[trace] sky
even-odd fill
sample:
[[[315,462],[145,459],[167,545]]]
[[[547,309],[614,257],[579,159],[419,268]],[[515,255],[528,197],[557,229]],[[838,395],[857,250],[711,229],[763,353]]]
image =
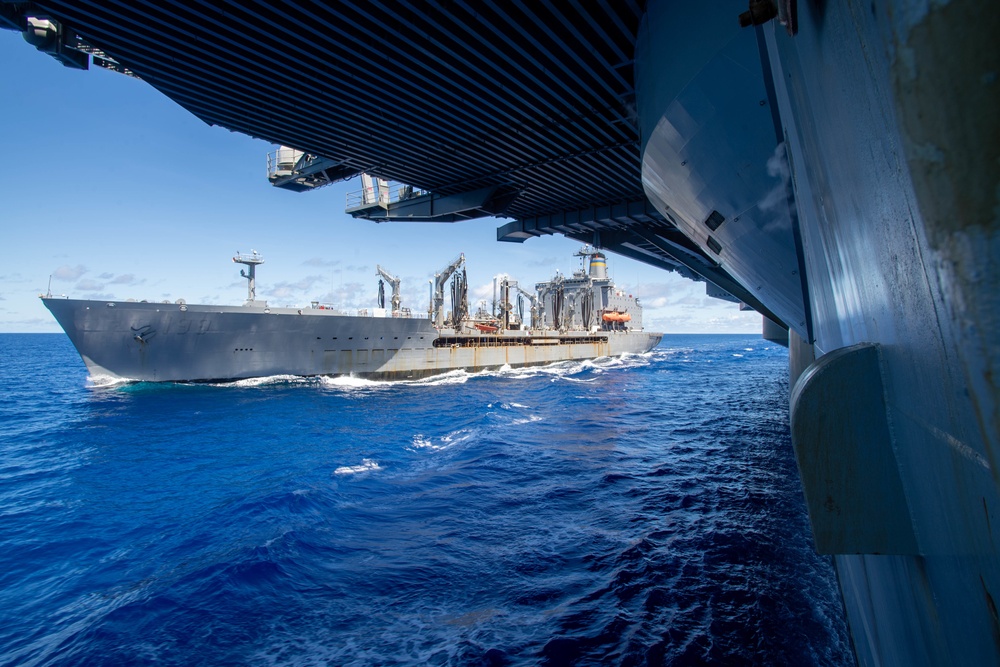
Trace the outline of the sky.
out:
[[[496,242],[496,228],[506,220],[487,218],[459,223],[373,223],[344,214],[347,194],[361,189],[359,178],[306,193],[286,192],[268,185],[265,158],[275,145],[204,123],[144,82],[96,67],[84,72],[67,68],[27,44],[17,32],[0,31],[0,141],[8,165],[0,185],[0,332],[59,332],[59,327],[37,297],[48,290],[79,299],[172,301],[183,297],[188,303],[241,304],[246,298],[246,285],[231,257],[238,251],[258,250],[266,261],[257,270],[257,297],[275,305],[306,305],[315,300],[345,309],[374,307],[377,290],[376,263],[402,278],[402,306],[425,312],[428,300],[428,279],[464,252],[470,287],[471,308],[492,295],[493,276],[506,273],[526,287],[551,278],[557,268],[567,275],[579,267],[580,243],[555,235],[517,244]],[[641,298],[645,328],[668,333],[760,333],[760,315],[705,295],[705,285],[609,252],[609,273],[619,287]]]

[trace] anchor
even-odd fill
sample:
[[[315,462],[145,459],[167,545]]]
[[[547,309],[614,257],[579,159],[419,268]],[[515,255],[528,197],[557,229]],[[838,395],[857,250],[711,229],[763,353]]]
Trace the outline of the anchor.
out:
[[[129,327],[134,333],[133,338],[140,343],[145,343],[153,337],[156,332],[149,324],[138,327]]]

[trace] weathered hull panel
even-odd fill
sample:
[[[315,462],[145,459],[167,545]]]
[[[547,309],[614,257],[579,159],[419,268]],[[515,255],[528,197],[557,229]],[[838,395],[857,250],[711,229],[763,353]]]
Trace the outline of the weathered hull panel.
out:
[[[1000,173],[1000,86],[987,81],[1000,67],[995,38],[1000,22],[988,3],[952,2],[933,9],[917,3],[832,3],[822,12],[806,2],[795,39],[770,26],[765,30],[790,151],[812,307],[817,357],[861,342],[878,344],[885,405],[882,416],[892,429],[887,443],[907,501],[905,522],[915,538],[915,548],[891,555],[860,552],[834,555],[860,664],[1000,664],[1000,622],[995,601],[1000,597],[999,458],[996,374],[1000,359],[997,321],[1000,231],[995,205]],[[854,410],[849,395],[829,405],[831,413]]]
[[[643,181],[650,200],[763,300],[792,330],[793,369],[810,342],[818,359],[793,387],[793,435],[818,547],[834,556],[859,662],[866,665],[1000,664],[1000,529],[1000,389],[1000,222],[996,199],[1000,180],[1000,52],[995,45],[1000,16],[990,4],[968,0],[934,3],[884,1],[798,4],[798,33],[791,37],[775,22],[734,35],[737,2],[729,9],[658,0],[647,5],[647,35],[637,48],[637,93],[644,142]],[[768,121],[754,117],[753,105],[776,108],[778,150],[771,175],[764,168]],[[782,171],[793,191],[787,234],[760,214],[780,211]],[[755,89],[738,79],[740,63],[750,69],[759,62],[771,85]],[[880,384],[877,392],[851,391],[851,382]],[[853,375],[842,372],[863,357],[866,361]],[[746,43],[757,31],[759,54]],[[665,72],[667,58],[683,71]],[[746,92],[727,103],[739,83]],[[725,217],[708,225],[713,209]],[[866,508],[876,498],[893,502]]]
[[[351,316],[325,310],[223,306],[184,305],[127,302],[120,303],[48,298],[43,300],[72,341],[93,376],[145,381],[183,381],[228,380],[277,375],[350,375],[381,378],[414,378],[459,369],[480,370],[508,365],[514,367],[647,351],[660,342],[661,334],[641,332],[603,332],[588,343],[488,346],[434,346],[439,334],[427,319]]]

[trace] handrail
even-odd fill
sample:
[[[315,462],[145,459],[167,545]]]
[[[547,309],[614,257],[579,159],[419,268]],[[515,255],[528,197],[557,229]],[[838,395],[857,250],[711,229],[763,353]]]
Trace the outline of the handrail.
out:
[[[267,175],[270,180],[279,175],[284,176],[292,174],[295,170],[300,169],[305,167],[317,158],[302,151],[288,147],[281,147],[273,151],[267,153]]]
[[[362,308],[355,309],[353,315],[359,317],[376,317],[375,310],[382,310],[385,314],[378,317],[406,319],[428,319],[427,313],[415,313],[408,308],[404,308],[394,311],[387,309]],[[352,314],[349,309],[345,309],[316,301],[312,301],[309,309],[329,311],[336,315],[351,316]]]
[[[356,191],[346,193],[346,209],[362,208],[369,206],[384,206],[430,193],[395,181],[390,181],[385,191],[375,185]]]
[[[251,254],[237,252],[233,257],[233,261],[237,263],[259,264],[264,262],[263,256],[255,251]]]

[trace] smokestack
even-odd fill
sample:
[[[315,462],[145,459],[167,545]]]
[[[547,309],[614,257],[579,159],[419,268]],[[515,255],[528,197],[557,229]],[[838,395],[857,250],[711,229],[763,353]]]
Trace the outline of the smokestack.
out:
[[[605,256],[599,252],[595,252],[590,258],[589,274],[591,279],[598,280],[607,280],[607,268]]]

